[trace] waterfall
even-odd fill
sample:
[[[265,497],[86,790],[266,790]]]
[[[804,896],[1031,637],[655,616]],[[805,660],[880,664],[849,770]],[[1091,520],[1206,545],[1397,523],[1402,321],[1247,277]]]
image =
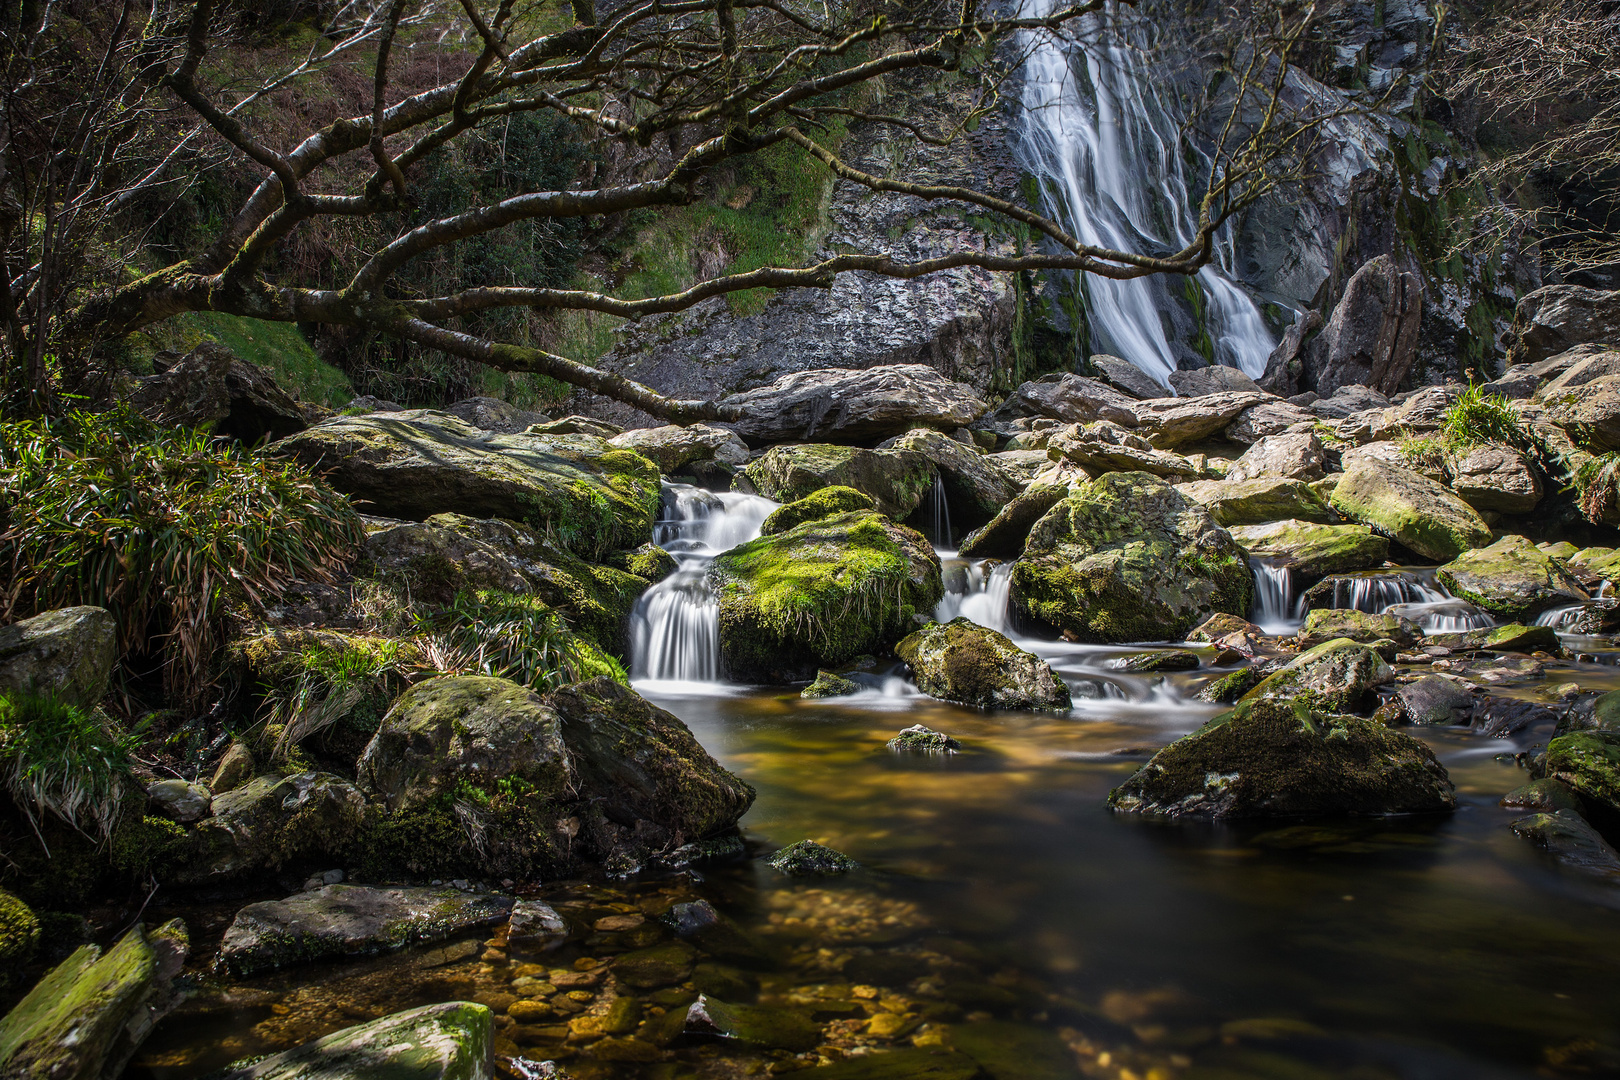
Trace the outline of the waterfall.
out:
[[[978,624],[1006,634],[1009,626],[1008,607],[1013,564],[985,560],[967,565],[963,573],[949,575],[947,591],[935,609],[935,620],[944,623],[960,615]]]
[[[1297,595],[1291,567],[1253,558],[1251,565],[1255,588],[1254,606],[1251,621],[1268,634],[1289,634],[1299,629],[1303,621],[1303,596]]]
[[[1426,580],[1414,574],[1402,573],[1339,578],[1335,582],[1331,607],[1352,609],[1374,614],[1387,613],[1406,617],[1417,623],[1425,633],[1449,633],[1493,626],[1495,620],[1466,601],[1454,597],[1435,579]]]
[[[1155,35],[1151,19],[1110,9],[1078,20],[1082,42],[1044,30],[1026,32],[1023,98],[1025,123],[1020,149],[1026,169],[1039,180],[1046,210],[1083,243],[1132,253],[1161,254],[1182,249],[1196,236],[1197,203],[1187,173],[1174,80],[1146,64]],[[1082,282],[1092,353],[1118,354],[1165,386],[1179,359],[1160,312],[1198,309],[1182,280],[1163,274],[1123,281],[1088,274]],[[1203,320],[1216,364],[1237,367],[1254,378],[1262,374],[1275,342],[1254,301],[1231,280],[1235,251],[1229,227],[1217,234],[1214,260],[1191,280],[1202,294]],[[1025,10],[1036,16],[1052,13],[1062,0],[1025,0]]]
[[[654,528],[654,541],[677,558],[678,568],[642,595],[631,615],[631,675],[638,680],[694,682],[716,682],[719,678],[718,600],[708,582],[708,566],[717,554],[758,537],[762,522],[779,504],[758,496],[734,493],[716,494],[689,485],[664,484],[660,517]]]
[[[952,533],[949,511],[943,481],[936,473],[929,499],[929,507],[927,516],[930,538],[936,549],[947,549],[951,547]]]

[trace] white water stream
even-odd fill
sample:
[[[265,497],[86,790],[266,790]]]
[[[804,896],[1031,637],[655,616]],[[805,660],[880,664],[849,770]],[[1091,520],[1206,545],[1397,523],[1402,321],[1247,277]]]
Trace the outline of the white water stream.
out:
[[[1083,18],[1072,33],[1032,31],[1025,33],[1023,164],[1040,182],[1046,209],[1083,243],[1137,254],[1163,254],[1184,248],[1196,234],[1196,200],[1186,165],[1187,145],[1181,137],[1182,112],[1172,79],[1146,62],[1155,38],[1153,23],[1134,10],[1109,9]],[[1178,361],[1167,332],[1163,312],[1188,305],[1182,279],[1158,275],[1121,282],[1089,274],[1083,284],[1092,353],[1110,353],[1126,359],[1165,386]],[[1252,299],[1231,278],[1235,255],[1230,228],[1218,234],[1214,261],[1195,277],[1204,299],[1204,325],[1213,346],[1214,362],[1259,377],[1276,342]],[[1026,0],[1025,10],[1036,16],[1058,9],[1062,0]]]

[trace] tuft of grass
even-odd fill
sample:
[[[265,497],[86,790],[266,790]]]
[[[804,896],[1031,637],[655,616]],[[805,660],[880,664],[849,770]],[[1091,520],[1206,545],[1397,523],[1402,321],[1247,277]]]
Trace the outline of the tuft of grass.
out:
[[[286,760],[292,747],[339,722],[369,696],[392,696],[420,667],[411,648],[401,640],[380,637],[355,647],[313,646],[299,655],[298,674],[288,688],[272,688],[266,699],[269,706],[266,728],[279,728],[279,734],[271,756],[276,760]]]
[[[445,674],[474,672],[509,679],[542,692],[583,679],[587,668],[599,663],[599,657],[589,654],[558,612],[534,597],[491,590],[459,591],[447,607],[424,620],[423,650],[430,665]]]
[[[1401,441],[1397,448],[1405,461],[1420,471],[1440,472],[1444,470],[1448,453],[1447,445],[1442,438],[1434,436],[1410,436]]]
[[[1482,386],[1472,383],[1461,394],[1458,400],[1443,416],[1439,436],[1449,450],[1460,452],[1485,443],[1493,442],[1505,444],[1528,453],[1535,453],[1534,440],[1520,422],[1517,406],[1504,396],[1485,393]]]
[[[52,815],[95,840],[109,838],[120,814],[121,797],[130,783],[131,753],[139,742],[138,735],[118,734],[104,715],[47,697],[0,693],[0,781],[44,844],[42,825]]]
[[[225,611],[234,604],[260,605],[294,580],[328,581],[354,555],[364,535],[363,525],[346,498],[298,466],[269,461],[187,429],[158,429],[127,410],[0,424],[0,563],[11,579],[0,599],[0,615],[11,618],[78,603],[105,607],[117,618],[125,651],[140,653],[162,647],[164,689],[174,704],[195,706],[209,687]]]

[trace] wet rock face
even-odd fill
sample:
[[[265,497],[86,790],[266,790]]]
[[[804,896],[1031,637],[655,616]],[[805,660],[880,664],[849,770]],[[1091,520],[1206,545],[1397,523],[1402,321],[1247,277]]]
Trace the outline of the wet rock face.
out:
[[[1471,507],[1439,484],[1408,469],[1364,457],[1349,466],[1330,499],[1331,505],[1350,520],[1369,525],[1420,555],[1437,560],[1455,558],[1464,551],[1490,543],[1490,529]]]
[[[859,869],[860,865],[857,861],[842,853],[810,840],[802,840],[782,848],[766,860],[772,868],[788,877],[810,877],[833,876]]]
[[[649,540],[661,497],[658,466],[633,451],[617,449],[596,436],[487,433],[444,413],[417,410],[334,419],[274,444],[274,452],[326,475],[333,486],[356,499],[366,512],[419,521],[441,512],[543,524],[562,546],[585,558],[597,558],[610,550],[632,548]]]
[[[297,402],[265,371],[236,357],[227,348],[210,341],[202,344],[161,373],[140,379],[130,399],[136,410],[163,425],[208,428],[214,435],[236,439],[249,446],[286,437],[309,427]]]
[[[486,1006],[469,1002],[448,1002],[412,1009],[344,1029],[294,1049],[217,1073],[218,1080],[343,1080],[363,1076],[384,1076],[407,1080],[490,1080],[493,1071],[493,1014]]]
[[[1620,819],[1620,733],[1603,730],[1590,730],[1569,733],[1552,739],[1547,746],[1544,766],[1547,777],[1561,781],[1577,794],[1588,808],[1612,822]]]
[[[1320,335],[1305,349],[1304,386],[1330,398],[1341,386],[1355,384],[1370,387],[1386,395],[1396,393],[1415,360],[1422,309],[1422,283],[1415,274],[1400,272],[1388,256],[1380,256],[1364,264],[1349,280],[1343,296]]]
[[[1253,586],[1245,552],[1203,507],[1160,480],[1143,472],[1109,473],[1079,486],[1038,521],[1012,574],[1011,605],[1016,618],[1051,627],[1089,642],[1175,640],[1216,612],[1247,613]]]
[[[1439,579],[1453,594],[1503,619],[1516,622],[1528,621],[1547,608],[1578,603],[1588,599],[1588,594],[1560,561],[1549,556],[1523,536],[1507,535],[1488,546],[1466,552],[1439,570]]]
[[[50,611],[0,628],[0,689],[38,696],[50,696],[81,707],[95,706],[106,696],[111,674],[118,659],[117,626],[112,614],[99,607],[81,606]]]
[[[1394,681],[1394,671],[1374,650],[1347,638],[1336,638],[1318,645],[1297,657],[1245,694],[1243,702],[1266,702],[1303,703],[1311,708],[1335,713],[1370,711],[1376,701],[1376,689]]]
[[[879,511],[896,520],[910,516],[932,489],[938,471],[927,455],[905,449],[871,450],[851,446],[807,443],[774,447],[746,467],[745,474],[761,495],[789,504],[832,486],[851,488],[868,496]]]
[[[1389,540],[1360,525],[1327,525],[1289,519],[1262,525],[1233,526],[1231,532],[1235,540],[1252,555],[1275,560],[1288,567],[1299,580],[1309,583],[1329,575],[1379,567],[1388,559]]]
[[[1535,814],[1512,821],[1511,827],[1515,833],[1543,850],[1567,867],[1614,882],[1620,882],[1620,854],[1589,824],[1574,809],[1563,808]]]
[[[1297,702],[1247,700],[1230,713],[1160,751],[1108,799],[1115,810],[1172,817],[1197,817],[1221,819],[1349,816],[1450,811],[1455,807],[1455,791],[1445,770],[1420,740],[1370,720],[1314,711]]]
[[[1466,688],[1451,680],[1437,675],[1430,675],[1401,687],[1397,692],[1407,722],[1422,726],[1448,725],[1466,722],[1471,716],[1474,704],[1472,695]]]
[[[728,397],[723,403],[742,408],[744,418],[729,425],[744,442],[756,447],[788,442],[814,440],[847,444],[872,444],[915,428],[953,431],[974,422],[985,412],[986,405],[969,387],[955,383],[923,365],[890,365],[861,370],[832,368],[792,373],[767,386]]]
[[[1054,674],[1046,661],[1014,645],[1003,635],[960,617],[944,625],[936,623],[905,638],[895,646],[896,655],[911,665],[917,687],[930,696],[982,708],[1019,709],[1066,709],[1071,705],[1067,685]]]
[[[872,511],[842,514],[809,522],[733,549],[715,559],[709,574],[718,593],[721,661],[728,678],[746,682],[791,682],[810,678],[819,667],[834,667],[863,654],[883,654],[915,627],[914,617],[930,613],[943,594],[939,559],[923,536]]]
[[[284,900],[256,903],[239,910],[227,931],[217,960],[220,966],[239,977],[325,959],[382,953],[506,922],[514,900],[490,894],[476,895],[449,888],[378,888],[337,884],[291,896]]]
[[[1592,343],[1620,344],[1620,291],[1605,291],[1570,285],[1549,285],[1525,295],[1516,308],[1513,323],[1514,342],[1509,351],[1508,364],[1513,365],[1535,363],[1578,345]]]

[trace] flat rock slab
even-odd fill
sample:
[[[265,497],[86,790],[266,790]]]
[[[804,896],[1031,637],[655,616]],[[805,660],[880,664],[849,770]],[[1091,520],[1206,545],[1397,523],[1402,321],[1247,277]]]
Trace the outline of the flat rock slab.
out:
[[[507,896],[468,894],[454,889],[409,887],[379,888],[338,884],[294,895],[286,899],[252,904],[239,911],[225,936],[217,963],[237,976],[319,960],[380,953],[422,942],[443,939],[471,929],[503,923],[510,915],[514,900]]]
[[[359,1080],[366,1077],[393,1080],[488,1080],[493,1070],[493,1015],[486,1006],[467,1002],[447,1002],[404,1011],[343,1030],[247,1066],[230,1068],[212,1075],[218,1080]]]

